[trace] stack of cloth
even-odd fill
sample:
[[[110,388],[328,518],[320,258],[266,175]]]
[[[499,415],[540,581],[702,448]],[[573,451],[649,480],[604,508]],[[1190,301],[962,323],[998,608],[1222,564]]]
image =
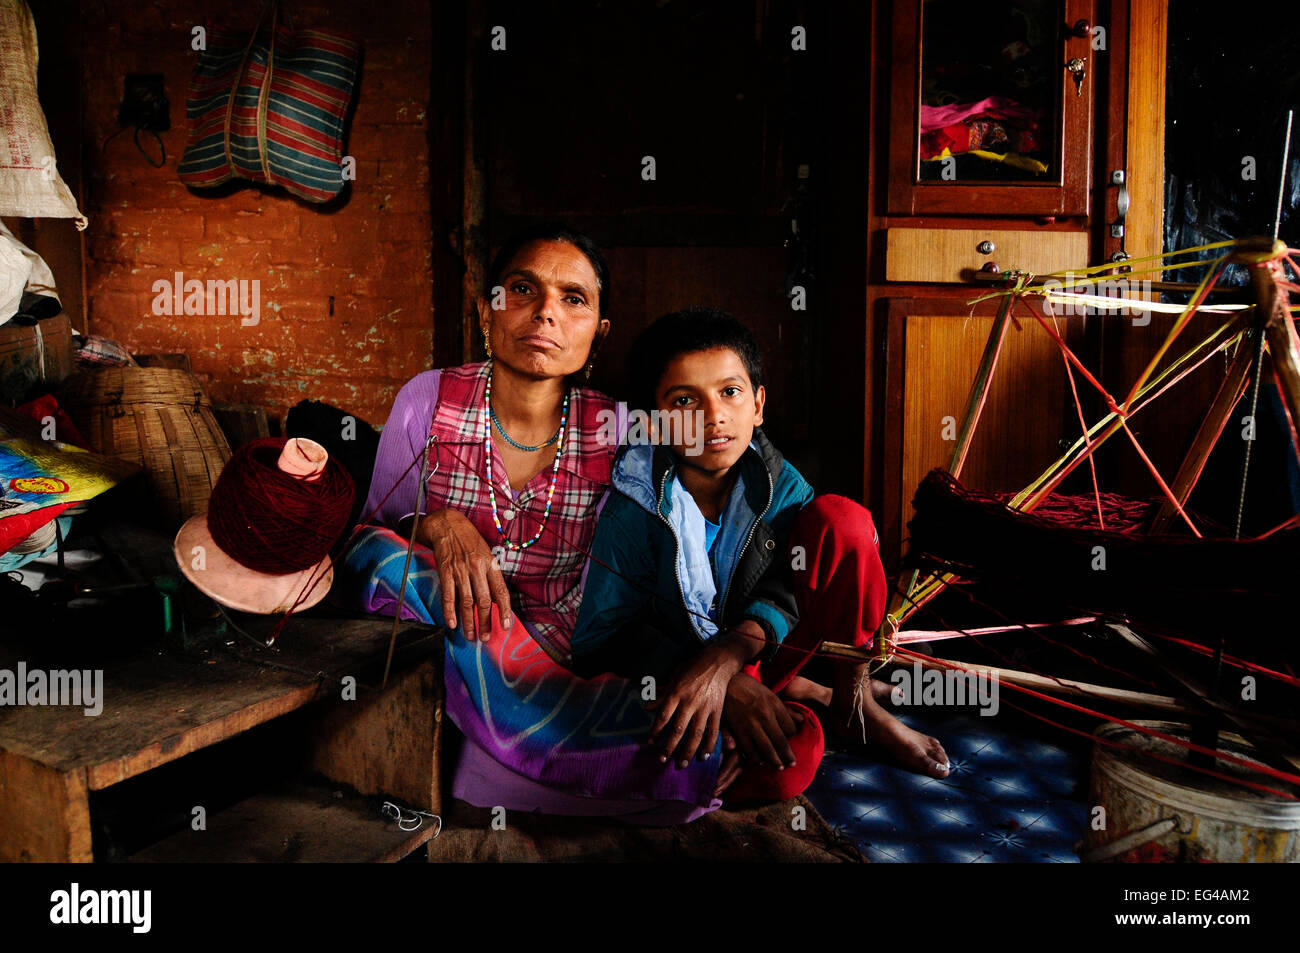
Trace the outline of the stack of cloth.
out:
[[[990,96],[977,102],[939,106],[921,105],[920,110],[920,154],[923,161],[935,161],[962,154],[968,154],[1000,162],[1038,174],[1044,174],[1049,166],[1029,155],[1045,148],[1039,128],[1044,111],[1024,106],[1009,98]]]

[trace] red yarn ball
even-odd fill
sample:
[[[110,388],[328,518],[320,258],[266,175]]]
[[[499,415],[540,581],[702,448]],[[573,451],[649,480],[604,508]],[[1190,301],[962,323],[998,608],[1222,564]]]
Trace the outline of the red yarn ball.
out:
[[[336,458],[329,457],[319,479],[313,483],[283,471],[276,465],[289,437],[254,439],[238,447],[223,469],[210,496],[207,522],[214,541],[225,553],[245,567],[267,574],[284,575],[306,569],[324,560],[349,524],[355,491],[351,475]]]

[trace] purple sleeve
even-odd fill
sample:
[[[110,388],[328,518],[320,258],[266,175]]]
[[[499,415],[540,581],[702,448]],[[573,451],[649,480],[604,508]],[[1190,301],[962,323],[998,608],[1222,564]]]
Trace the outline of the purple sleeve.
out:
[[[364,521],[396,528],[401,520],[415,513],[421,466],[418,461],[421,450],[427,443],[438,393],[441,371],[431,370],[417,375],[405,384],[398,393],[386,423],[381,432],[368,498],[362,515]]]

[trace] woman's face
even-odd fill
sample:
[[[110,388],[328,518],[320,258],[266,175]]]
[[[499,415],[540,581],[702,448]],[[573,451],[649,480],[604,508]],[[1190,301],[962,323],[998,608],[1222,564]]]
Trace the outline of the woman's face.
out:
[[[596,274],[587,258],[579,249],[567,242],[542,240],[527,244],[512,258],[491,297],[479,299],[478,306],[482,330],[490,342],[494,360],[524,375],[538,379],[561,377],[583,370],[595,344],[607,334],[610,322],[600,317],[600,296]]]

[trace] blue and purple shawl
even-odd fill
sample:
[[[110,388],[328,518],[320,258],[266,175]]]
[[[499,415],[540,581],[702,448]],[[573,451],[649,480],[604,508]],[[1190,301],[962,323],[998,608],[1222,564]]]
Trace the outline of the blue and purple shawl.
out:
[[[576,620],[584,558],[571,564],[573,597],[534,613],[548,621],[539,629],[511,579],[517,572],[525,589],[538,571],[534,561],[547,548],[507,551],[501,567],[512,592],[517,622],[508,632],[495,625],[488,643],[467,640],[460,629],[449,631],[445,646],[446,711],[468,741],[452,794],[480,806],[570,814],[615,815],[645,823],[684,823],[721,805],[712,795],[720,758],[697,761],[685,769],[660,763],[657,752],[646,745],[652,717],[643,707],[639,686],[613,674],[582,680],[563,666],[572,621],[558,638],[554,619]],[[335,597],[348,607],[391,616],[395,613],[408,541],[389,528],[414,511],[419,467],[406,471],[432,433],[438,441],[430,455],[429,499],[423,511],[454,508],[464,513],[491,544],[496,533],[474,462],[482,460],[481,365],[420,374],[399,391],[381,439],[366,512],[386,524],[361,527],[343,557]],[[416,544],[407,580],[402,617],[444,626],[436,562],[427,547]],[[608,482],[595,493],[582,485],[577,472],[609,474],[606,467],[576,467],[556,488],[555,510],[565,505],[560,493],[570,485],[586,508],[582,549],[589,543]],[[604,451],[580,429],[595,426],[596,411],[613,405],[589,399],[586,409],[572,407],[565,454]],[[532,484],[517,493],[500,480],[497,505],[517,506],[524,517]],[[571,507],[567,519],[583,516]]]

